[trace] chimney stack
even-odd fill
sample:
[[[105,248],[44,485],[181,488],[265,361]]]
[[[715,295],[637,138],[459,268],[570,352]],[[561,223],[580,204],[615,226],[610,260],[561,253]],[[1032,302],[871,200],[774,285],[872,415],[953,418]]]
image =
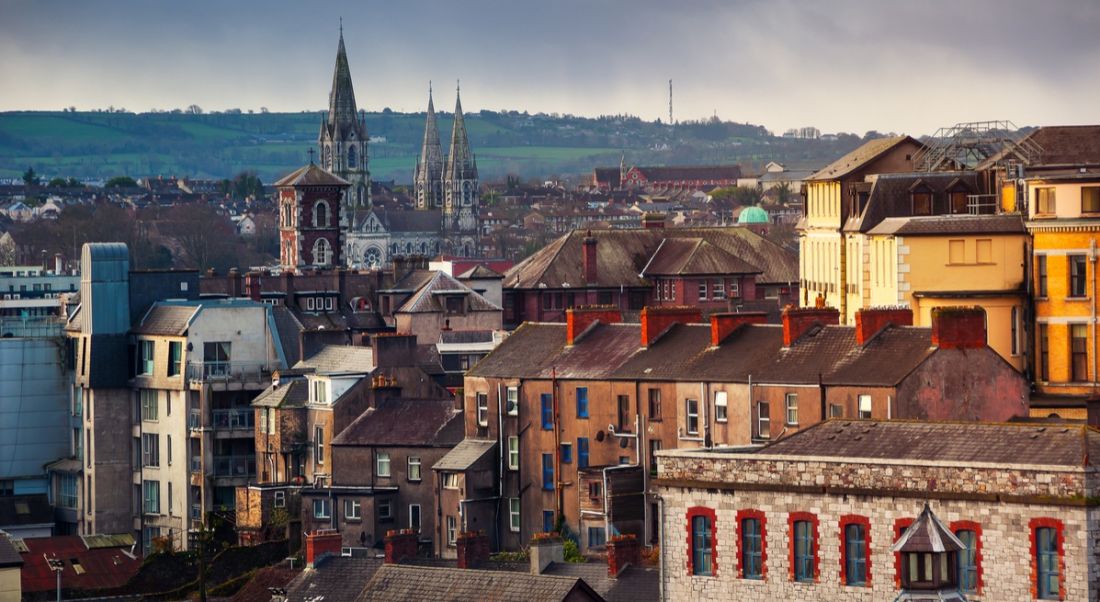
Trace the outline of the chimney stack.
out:
[[[980,307],[934,307],[931,312],[932,318],[932,344],[944,349],[981,348],[987,346],[986,331],[986,319],[985,310]]]
[[[534,575],[540,575],[551,563],[556,562],[560,563],[564,562],[564,545],[561,536],[555,533],[537,533],[530,543],[529,551],[530,573]]]
[[[641,324],[641,347],[648,347],[653,343],[674,324],[700,323],[702,321],[701,310],[696,307],[680,306],[682,307],[670,306],[666,307],[644,307],[640,315]]]
[[[887,307],[867,308],[858,310],[855,317],[856,340],[858,345],[863,345],[881,331],[889,326],[912,326],[913,322],[912,309],[900,307],[893,308]]]
[[[591,285],[598,283],[598,276],[597,247],[598,243],[597,239],[593,237],[590,229],[583,240],[583,263],[585,283]]]
[[[761,311],[754,311],[750,312],[730,313],[715,313],[711,315],[711,346],[716,347],[737,329],[746,324],[763,324],[767,322],[768,313]]]
[[[834,308],[800,308],[789,305],[783,310],[782,317],[784,347],[789,347],[801,336],[815,325],[839,325],[839,311]]]
[[[597,322],[609,324],[622,322],[622,314],[620,308],[613,306],[585,306],[583,307],[570,308],[566,310],[567,338],[566,344],[570,346],[593,324]]]
[[[665,228],[665,224],[666,218],[664,214],[656,213],[645,213],[642,218],[643,229],[661,229]]]
[[[63,272],[63,261],[61,253],[55,253],[54,258],[54,275],[61,275]]]
[[[387,532],[384,538],[384,564],[396,564],[408,559],[415,558],[417,554],[418,538],[416,532],[410,529],[404,529],[400,530],[391,530]]]
[[[640,565],[641,556],[641,546],[634,534],[625,534],[620,536],[614,537],[607,542],[608,576],[616,579],[627,567]]]
[[[457,567],[461,569],[474,569],[481,568],[489,559],[490,550],[489,537],[483,532],[465,532],[458,535],[456,540],[457,558]]]
[[[323,529],[306,533],[305,540],[305,558],[307,567],[313,568],[325,558],[331,555],[340,555],[342,547],[342,538],[338,531],[331,529]]]

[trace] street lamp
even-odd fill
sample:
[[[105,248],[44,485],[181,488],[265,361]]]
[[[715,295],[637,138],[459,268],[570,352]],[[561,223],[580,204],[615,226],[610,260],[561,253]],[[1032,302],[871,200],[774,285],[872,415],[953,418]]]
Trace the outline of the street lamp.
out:
[[[64,564],[63,560],[53,558],[47,560],[50,569],[56,572],[57,578],[56,580],[57,584],[57,601],[61,602],[62,599],[61,594],[61,575],[64,568]]]

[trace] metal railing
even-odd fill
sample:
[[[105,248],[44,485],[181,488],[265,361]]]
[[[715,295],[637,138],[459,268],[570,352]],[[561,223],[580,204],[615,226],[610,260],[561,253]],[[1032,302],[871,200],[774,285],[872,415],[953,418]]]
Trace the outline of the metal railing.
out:
[[[998,197],[994,194],[984,194],[982,195],[967,195],[967,205],[968,213],[972,215],[993,214],[997,212]]]
[[[254,429],[254,410],[250,408],[242,408],[240,409],[234,409],[212,410],[212,426],[216,429]]]
[[[211,362],[191,362],[187,364],[187,376],[188,380],[199,382],[246,382],[259,383],[268,380],[273,370],[277,369],[278,365],[273,362],[213,361]]]
[[[190,466],[192,472],[201,472],[202,468],[201,456],[192,456]]]
[[[254,477],[256,474],[256,463],[255,456],[214,456],[214,477]]]
[[[191,409],[189,413],[188,421],[188,425],[189,429],[200,429],[202,426],[202,421],[201,410],[197,409]]]

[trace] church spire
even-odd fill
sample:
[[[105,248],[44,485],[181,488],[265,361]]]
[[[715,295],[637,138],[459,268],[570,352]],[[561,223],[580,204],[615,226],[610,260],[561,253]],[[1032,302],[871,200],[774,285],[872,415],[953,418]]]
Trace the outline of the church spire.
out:
[[[442,180],[444,164],[431,86],[429,82],[429,99],[421,152],[415,169],[414,180],[416,192],[416,206],[420,209],[434,208],[442,205]]]
[[[345,46],[341,19],[339,40],[327,115],[323,116],[318,139],[320,150],[320,164],[322,168],[348,181],[350,185],[344,199],[346,208],[351,209],[370,207],[370,181],[368,165],[368,137],[365,119],[358,115],[350,69]]]
[[[337,55],[329,101],[328,123],[330,128],[335,127],[339,130],[347,130],[355,127],[357,110],[349,64],[347,57],[343,35],[342,21],[341,19],[340,34]]]
[[[470,150],[460,99],[460,88],[456,86],[456,100],[453,129],[444,177],[445,181],[477,180],[477,173],[476,162]]]

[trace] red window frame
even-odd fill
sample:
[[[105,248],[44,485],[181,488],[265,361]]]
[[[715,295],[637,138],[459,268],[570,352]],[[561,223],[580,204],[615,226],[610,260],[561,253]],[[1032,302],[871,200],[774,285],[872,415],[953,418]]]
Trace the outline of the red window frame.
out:
[[[864,587],[871,590],[873,584],[872,561],[872,536],[869,517],[860,515],[842,515],[839,520],[839,531],[840,551],[839,570],[840,584],[848,586],[846,578],[847,550],[845,535],[846,527],[851,524],[862,524],[866,533],[864,549],[866,564],[866,585],[850,587]]]
[[[688,577],[695,577],[693,563],[693,537],[692,526],[693,518],[700,516],[708,517],[711,525],[711,573],[708,577],[715,578],[719,576],[718,569],[718,532],[716,510],[706,507],[695,506],[687,509],[686,533],[687,555],[686,567]]]
[[[814,583],[820,582],[819,520],[816,514],[808,512],[791,512],[788,516],[788,534],[789,548],[788,552],[789,580],[795,583],[795,523],[801,521],[807,521],[811,523],[812,527],[813,562],[814,566],[813,571]]]
[[[1059,600],[1065,600],[1066,591],[1065,584],[1065,574],[1064,525],[1062,521],[1054,518],[1041,517],[1031,519],[1028,526],[1029,530],[1029,537],[1031,574],[1030,587],[1032,599],[1038,598],[1038,589],[1037,585],[1038,573],[1038,555],[1036,533],[1038,528],[1048,527],[1055,530],[1057,541],[1057,551],[1059,559]]]
[[[968,520],[952,521],[949,526],[953,534],[960,530],[972,530],[975,534],[975,540],[976,590],[976,595],[980,596],[983,592],[984,582],[983,575],[984,571],[983,566],[983,543],[982,528],[980,523]]]
[[[744,576],[742,562],[743,540],[743,536],[741,524],[744,519],[758,519],[760,526],[761,548],[761,581],[767,581],[767,522],[765,512],[753,509],[745,509],[737,512],[735,529],[737,538],[737,546],[736,561],[737,577],[743,580]]]
[[[911,526],[915,519],[911,518],[899,518],[894,521],[893,532],[894,540],[895,544],[901,536],[904,530]],[[901,552],[894,552],[894,574],[895,588],[900,590],[901,584]]]

